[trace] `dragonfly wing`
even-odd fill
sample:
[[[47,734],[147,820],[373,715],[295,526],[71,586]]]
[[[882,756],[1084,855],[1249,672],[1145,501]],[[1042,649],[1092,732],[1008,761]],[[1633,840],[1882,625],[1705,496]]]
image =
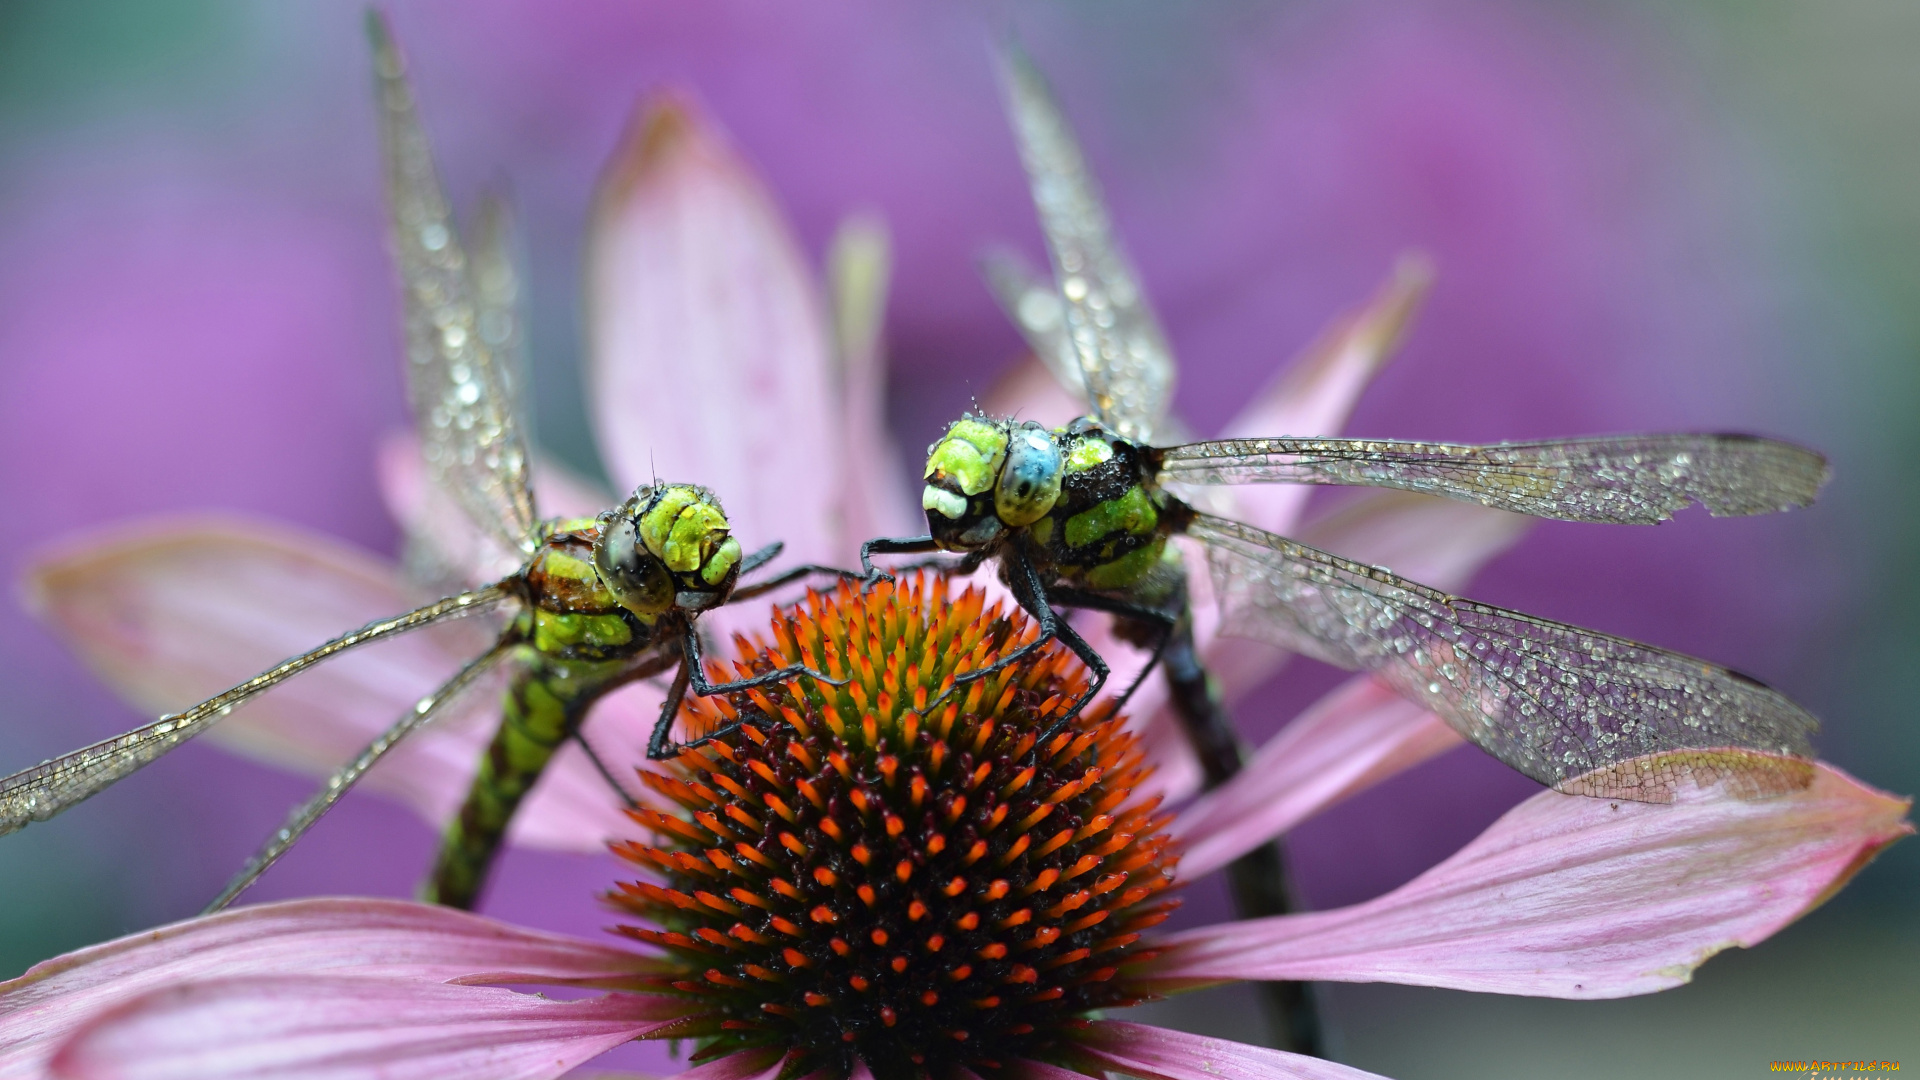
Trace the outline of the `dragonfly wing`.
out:
[[[1003,52],[1001,69],[1014,131],[1056,275],[1064,326],[1096,419],[1123,437],[1146,443],[1169,410],[1176,376],[1172,353],[1142,291],[1137,274],[1116,242],[1096,185],[1070,129],[1039,72],[1021,52],[1010,47]]]
[[[167,716],[145,726],[0,779],[0,836],[34,822],[44,821],[99,792],[154,761],[180,743],[199,734],[251,698],[311,666],[348,649],[447,619],[486,611],[515,595],[504,583],[443,599],[399,616],[376,621],[286,661],[180,713]]]
[[[981,272],[1002,310],[1021,332],[1029,347],[1061,386],[1084,400],[1088,398],[1086,379],[1066,327],[1063,301],[1060,292],[1053,283],[1040,277],[1018,256],[1007,250],[993,250],[981,259]]]
[[[509,357],[518,335],[516,318],[501,319],[503,293],[510,314],[513,277],[503,242],[482,248],[483,258],[472,263],[463,249],[417,113],[403,63],[382,18],[370,16],[393,247],[403,287],[407,351],[406,370],[410,402],[430,476],[453,495],[476,525],[510,551],[529,553],[538,519],[528,478],[528,448],[517,417],[516,382]],[[483,226],[482,233],[491,236],[499,230]]]
[[[206,916],[223,910],[299,841],[360,779],[404,738],[445,712],[460,695],[508,653],[511,646],[503,641],[466,664],[442,686],[422,698],[353,759],[334,773],[317,793],[291,812],[283,824],[245,864],[218,896],[201,913]]]
[[[1810,737],[1817,719],[1772,689],[1714,664],[1605,634],[1465,600],[1239,523],[1199,514],[1187,531],[1207,546],[1225,631],[1268,641],[1345,668],[1372,672],[1406,697],[1433,710],[1464,736],[1525,775],[1565,791],[1641,801],[1667,801],[1683,779],[1731,781],[1741,795],[1760,796],[1802,787],[1811,780]]]
[[[1740,434],[1648,434],[1578,438],[1481,446],[1358,439],[1282,438],[1230,439],[1171,447],[1159,452],[1165,479],[1195,484],[1300,483],[1396,488],[1468,501],[1538,517],[1585,522],[1654,524],[1697,501],[1716,516],[1751,515],[1810,505],[1830,471],[1820,454],[1790,443]]]

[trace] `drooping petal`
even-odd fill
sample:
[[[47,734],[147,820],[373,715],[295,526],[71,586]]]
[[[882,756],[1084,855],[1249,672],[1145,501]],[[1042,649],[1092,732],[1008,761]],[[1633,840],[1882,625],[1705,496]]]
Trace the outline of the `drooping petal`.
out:
[[[1432,279],[1432,266],[1423,256],[1404,256],[1380,291],[1361,309],[1340,319],[1222,432],[1224,438],[1288,435],[1305,436],[1337,434],[1364,388],[1392,356]],[[1311,490],[1301,485],[1270,484],[1241,486],[1234,491],[1238,519],[1273,532],[1290,533]]]
[[[1674,804],[1629,803],[1544,792],[1516,807],[1460,852],[1408,884],[1375,900],[1341,909],[1213,926],[1172,936],[1170,951],[1147,965],[1156,979],[1203,982],[1235,979],[1381,981],[1537,996],[1599,999],[1653,992],[1686,982],[1694,968],[1721,949],[1760,942],[1831,895],[1884,846],[1914,831],[1904,817],[1911,803],[1862,784],[1832,766],[1821,764],[1809,789],[1770,799],[1744,802],[1718,790],[1694,791]]]
[[[188,706],[357,626],[416,607],[424,597],[401,582],[394,566],[326,537],[277,523],[227,518],[195,518],[139,523],[67,542],[31,569],[25,587],[28,604],[131,704],[155,715]],[[493,628],[481,619],[445,623],[339,656],[249,703],[213,729],[211,737],[247,755],[308,774],[326,775],[350,758],[492,640]],[[436,828],[461,805],[499,713],[500,681],[495,676],[476,685],[443,717],[398,745],[363,781],[368,788],[401,798]],[[515,841],[566,850],[598,851],[604,838],[625,832],[618,801],[577,750],[569,746],[534,793],[509,836]]]
[[[435,1080],[455,1076],[468,1080],[538,1080],[558,1076],[612,1048],[672,1022],[687,1006],[676,999],[623,994],[573,1001],[553,1001],[500,988],[457,986],[416,981],[335,976],[225,978],[151,992],[91,1021],[53,1056],[50,1073],[64,1080],[204,1080],[258,1078],[280,1080]]]
[[[1260,750],[1237,777],[1186,807],[1171,829],[1186,842],[1179,867],[1183,877],[1198,877],[1224,865],[1352,793],[1463,742],[1443,720],[1364,675],[1347,682],[1298,716]]]
[[[876,217],[856,216],[842,223],[828,248],[828,280],[832,301],[841,400],[844,419],[841,430],[846,476],[840,499],[844,516],[841,535],[859,541],[869,537],[910,535],[918,531],[918,515],[903,480],[899,451],[887,432],[885,420],[885,343],[883,334],[891,266],[890,242],[884,223]]]
[[[1115,1071],[1147,1080],[1380,1080],[1374,1074],[1315,1057],[1280,1051],[1153,1026],[1112,1021],[1096,1021],[1077,1035],[1078,1052]]]
[[[243,907],[106,942],[41,963],[18,978],[0,984],[0,1078],[33,1077],[61,1042],[88,1019],[149,992],[211,977],[337,973],[358,977],[442,982],[480,972],[515,971],[526,981],[554,979],[591,980],[619,977],[649,970],[649,960],[628,951],[517,927],[449,908],[395,900],[326,898]]]
[[[590,232],[586,282],[591,384],[596,431],[611,474],[626,488],[658,479],[706,484],[719,494],[742,546],[750,550],[780,538],[794,561],[845,563],[849,553],[834,495],[844,489],[840,412],[833,384],[827,317],[807,263],[779,210],[754,172],[699,113],[683,100],[647,102],[603,177]]]

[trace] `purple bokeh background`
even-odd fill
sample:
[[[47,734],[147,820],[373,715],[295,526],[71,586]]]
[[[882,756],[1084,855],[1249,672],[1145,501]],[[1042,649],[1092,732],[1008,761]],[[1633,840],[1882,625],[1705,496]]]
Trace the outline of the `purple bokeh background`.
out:
[[[1198,431],[1213,432],[1331,318],[1369,294],[1403,248],[1430,251],[1441,278],[1406,350],[1361,403],[1351,433],[1478,441],[1638,429],[1752,429],[1825,443],[1845,476],[1848,447],[1809,418],[1818,372],[1785,367],[1764,297],[1766,270],[1736,236],[1752,194],[1697,157],[1705,129],[1684,81],[1628,23],[1489,3],[1439,8],[1375,5],[1132,9],[1110,18],[1092,6],[1047,7],[1019,19],[1020,35],[1060,92],[1183,363],[1180,408]],[[120,111],[0,166],[0,570],[73,530],[145,514],[229,510],[287,519],[386,552],[396,540],[373,489],[373,440],[402,421],[396,301],[383,245],[366,55],[356,13],[338,5],[293,4],[236,15],[243,54],[214,105]],[[1001,23],[956,8],[855,2],[822,6],[573,2],[559,8],[437,0],[391,6],[447,176],[462,204],[502,174],[516,191],[531,250],[539,437],[581,467],[594,465],[578,394],[578,263],[592,181],[640,92],[685,86],[759,166],[814,254],[847,211],[878,210],[892,228],[897,262],[888,322],[894,435],[911,452],[1015,360],[1020,346],[977,281],[972,258],[990,240],[1041,252],[985,47]],[[1782,519],[1711,521],[1696,511],[1658,530],[1546,524],[1477,580],[1474,596],[1696,653],[1761,675],[1819,710],[1830,691],[1806,657],[1846,597],[1831,519],[1819,511]],[[196,745],[42,832],[32,871],[80,888],[123,888],[106,919],[133,928],[193,912],[310,785]],[[1462,843],[1534,786],[1487,759],[1462,751],[1418,769],[1304,826],[1292,847],[1305,894],[1317,907],[1354,901],[1401,882]],[[137,721],[22,612],[0,614],[0,682],[12,703],[0,739],[8,763],[37,760]],[[398,806],[355,797],[257,889],[257,900],[321,892],[410,892],[434,838]],[[516,853],[504,863],[487,910],[534,925],[586,932],[608,921],[591,898],[614,874],[604,860]],[[1337,678],[1303,662],[1241,710],[1248,730],[1266,735]],[[1220,914],[1218,896],[1194,889],[1191,918]],[[1848,748],[1848,720],[1834,716],[1827,745]]]

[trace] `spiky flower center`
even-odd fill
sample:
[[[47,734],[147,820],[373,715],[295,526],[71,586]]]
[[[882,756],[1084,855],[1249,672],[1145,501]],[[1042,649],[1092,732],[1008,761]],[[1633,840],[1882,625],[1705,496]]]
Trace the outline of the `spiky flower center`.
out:
[[[1144,957],[1140,932],[1168,917],[1173,860],[1157,800],[1130,797],[1151,769],[1111,712],[1081,718],[1036,750],[1036,739],[1086,685],[1077,661],[1057,646],[941,698],[957,673],[978,670],[1037,633],[1031,621],[968,588],[954,598],[944,577],[920,575],[865,590],[846,586],[775,615],[771,644],[740,640],[739,676],[801,661],[849,682],[845,686],[789,685],[694,705],[691,731],[746,724],[644,777],[648,786],[681,812],[636,811],[659,842],[617,848],[656,879],[623,884],[611,900],[656,925],[623,929],[662,948],[676,969],[655,985],[697,999],[693,1017],[670,1034],[703,1039],[702,1057],[760,1045],[786,1049],[790,1076],[826,1069],[844,1076],[861,1059],[879,1080],[922,1075],[926,1064],[960,1062],[989,1070],[1012,1058],[1049,1057],[1077,1016],[1139,1000],[1122,969]]]

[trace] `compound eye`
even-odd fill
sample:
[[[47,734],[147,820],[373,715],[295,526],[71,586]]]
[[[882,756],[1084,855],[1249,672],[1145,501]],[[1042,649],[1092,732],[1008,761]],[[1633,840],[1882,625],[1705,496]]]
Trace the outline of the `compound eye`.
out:
[[[595,566],[602,580],[621,605],[639,614],[656,616],[672,608],[674,588],[671,575],[661,562],[641,545],[637,528],[632,518],[624,513],[618,513],[605,526],[594,554]]]
[[[1042,428],[1030,424],[1014,431],[1008,441],[1005,462],[999,476],[995,492],[995,509],[1000,520],[1009,527],[1025,526],[1043,517],[1051,510],[1061,491],[1063,461],[1061,451],[1054,435]]]

